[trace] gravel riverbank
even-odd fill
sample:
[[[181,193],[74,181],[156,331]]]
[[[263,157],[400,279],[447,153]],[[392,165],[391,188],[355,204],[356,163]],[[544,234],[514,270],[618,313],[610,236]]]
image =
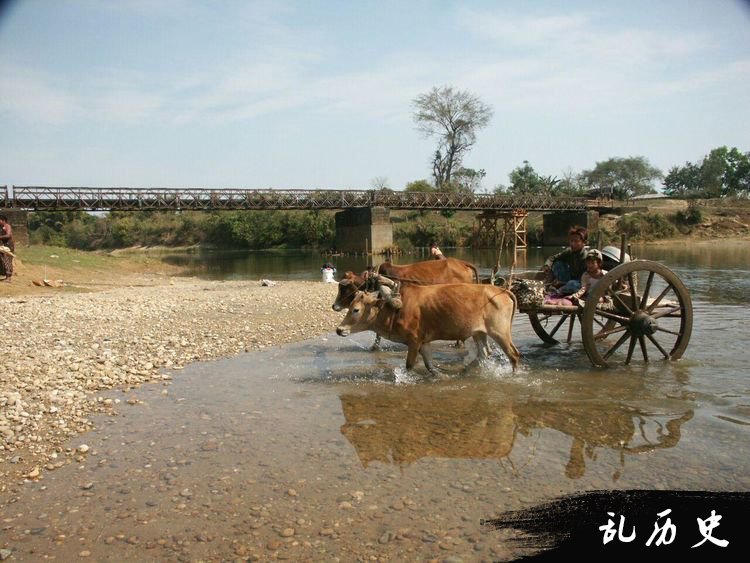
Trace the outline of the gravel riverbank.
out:
[[[101,397],[99,392],[110,389],[126,389],[147,382],[170,380],[188,363],[219,358],[306,339],[333,331],[342,314],[331,310],[336,291],[336,285],[301,281],[280,282],[274,287],[261,287],[259,281],[217,282],[175,278],[162,285],[118,288],[94,293],[61,293],[56,295],[0,297],[4,321],[3,368],[0,377],[0,492],[25,479],[35,479],[72,461],[80,452],[66,450],[62,445],[72,436],[91,429],[90,415],[95,412],[112,412],[129,399],[125,393],[120,401]]]

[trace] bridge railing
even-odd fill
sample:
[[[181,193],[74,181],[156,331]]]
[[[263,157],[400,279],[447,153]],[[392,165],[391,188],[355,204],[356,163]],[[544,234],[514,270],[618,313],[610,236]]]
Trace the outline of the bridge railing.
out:
[[[3,186],[0,186],[2,188],[2,192],[0,192],[0,206],[5,208],[10,207],[10,199],[7,185]]]
[[[580,198],[559,198],[539,196],[505,196],[490,194],[415,192],[396,192],[388,190],[310,190],[173,188],[75,187],[13,186],[12,197],[5,191],[5,205],[30,210],[219,210],[324,209],[342,209],[381,206],[394,209],[431,210],[508,210],[523,209],[529,211],[586,210],[587,200]]]

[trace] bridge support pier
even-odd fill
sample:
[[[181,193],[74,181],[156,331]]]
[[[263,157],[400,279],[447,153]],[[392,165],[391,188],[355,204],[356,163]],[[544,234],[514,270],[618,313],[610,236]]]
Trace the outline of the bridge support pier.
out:
[[[568,243],[568,232],[571,227],[576,226],[581,226],[587,229],[588,233],[588,242],[589,246],[594,247],[598,246],[599,236],[598,224],[599,214],[597,211],[568,211],[564,212],[548,213],[543,216],[543,240],[545,246],[566,246]]]
[[[337,250],[344,252],[364,252],[370,254],[383,254],[389,248],[393,246],[393,237],[392,226],[390,222],[390,209],[383,207],[373,207],[369,208],[355,208],[335,213],[335,227],[336,231],[335,242]]]
[[[0,213],[8,217],[8,221],[11,226],[16,247],[21,246],[28,246],[29,242],[28,226],[27,225],[28,212],[23,210],[8,208],[0,208]]]
[[[527,221],[528,213],[524,210],[518,210],[509,211],[486,211],[476,217],[474,227],[474,248],[497,248],[500,243],[512,248],[515,243],[515,249],[527,249]]]

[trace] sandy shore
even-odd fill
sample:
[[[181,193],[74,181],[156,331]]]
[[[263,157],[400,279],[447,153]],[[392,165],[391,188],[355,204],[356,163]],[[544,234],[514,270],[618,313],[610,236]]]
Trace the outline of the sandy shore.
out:
[[[169,380],[189,363],[234,355],[266,347],[302,340],[333,331],[342,314],[331,310],[337,286],[317,282],[287,281],[272,287],[261,287],[259,281],[219,282],[163,277],[140,286],[122,287],[89,293],[67,292],[40,295],[31,293],[0,296],[6,334],[3,345],[3,369],[0,375],[0,492],[6,491],[10,483],[39,478],[44,471],[52,471],[73,460],[77,453],[62,447],[71,436],[91,429],[90,415],[95,412],[114,412],[119,400],[103,399],[98,392],[113,388],[122,390],[148,382]]]

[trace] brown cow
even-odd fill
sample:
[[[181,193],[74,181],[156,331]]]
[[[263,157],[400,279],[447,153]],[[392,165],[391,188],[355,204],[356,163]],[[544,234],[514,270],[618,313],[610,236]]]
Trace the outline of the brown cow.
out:
[[[378,273],[391,279],[407,283],[433,284],[456,283],[476,283],[478,279],[478,274],[475,266],[465,261],[452,258],[441,260],[431,260],[402,265],[394,265],[390,262],[384,262],[378,269]],[[349,307],[357,290],[363,289],[364,279],[348,270],[343,279],[339,282],[338,293],[335,301],[332,307],[337,312]]]
[[[349,307],[355,295],[358,290],[364,289],[364,278],[355,274],[348,270],[338,284],[338,292],[334,304],[332,305],[332,309],[337,312]]]
[[[402,282],[402,287],[408,283],[431,284],[456,283],[460,282],[473,283],[478,282],[478,273],[475,266],[462,260],[451,258],[440,260],[431,260],[402,265],[394,265],[389,261],[384,262],[378,269],[378,273],[385,276]],[[337,296],[332,307],[334,311],[340,311],[349,307],[357,291],[364,288],[364,278],[355,274],[349,270],[339,282]],[[377,335],[372,347],[373,351],[379,349],[381,336]],[[457,342],[457,347],[461,344]]]
[[[438,340],[466,340],[472,336],[477,346],[478,359],[486,357],[488,334],[502,348],[515,370],[521,354],[513,343],[511,334],[512,322],[516,307],[516,299],[510,291],[493,286],[468,284],[421,285],[410,285],[402,289],[403,308],[396,310],[387,306],[373,293],[357,292],[346,316],[335,332],[341,336],[347,336],[352,333],[370,330],[387,339],[406,344],[408,348],[406,368],[413,369],[418,352],[421,355],[430,373],[437,374],[432,362],[430,342]]]
[[[469,262],[453,258],[447,258],[440,260],[429,260],[403,265],[395,265],[388,261],[381,263],[377,273],[398,281],[438,284],[453,283],[479,283],[477,268]]]

